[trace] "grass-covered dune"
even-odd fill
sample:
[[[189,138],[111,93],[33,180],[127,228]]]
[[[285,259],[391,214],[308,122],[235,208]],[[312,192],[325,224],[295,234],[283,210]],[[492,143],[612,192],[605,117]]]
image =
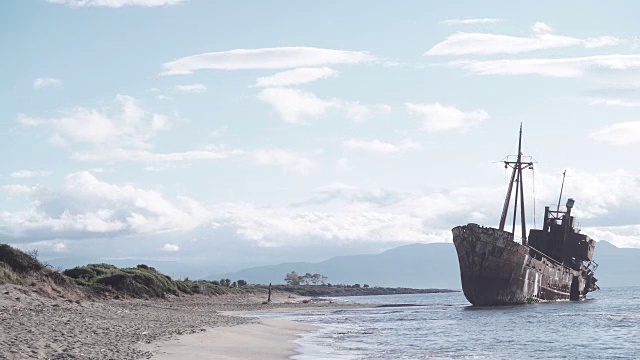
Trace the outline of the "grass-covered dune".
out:
[[[121,268],[108,264],[91,264],[61,271],[56,271],[46,264],[38,260],[36,253],[27,253],[6,244],[0,244],[0,284],[10,284],[26,286],[44,295],[78,299],[82,297],[133,298],[164,298],[168,296],[179,296],[197,294],[213,295],[259,293],[267,293],[262,287],[240,286],[229,281],[224,286],[217,281],[207,281],[175,280],[168,276],[159,272],[155,268],[142,264],[132,268]]]
[[[72,301],[80,300],[86,295],[80,288],[75,285],[74,281],[61,273],[54,270],[37,260],[34,256],[14,248],[6,244],[0,244],[0,284],[11,284],[29,287],[32,291],[46,296],[55,297],[62,297]]]
[[[220,285],[219,282],[200,280],[195,281],[189,280],[174,280],[169,276],[161,273],[154,268],[141,264],[134,268],[121,268],[108,264],[91,264],[66,270],[62,274],[73,279],[79,285],[96,293],[117,295],[140,298],[162,298],[168,295],[179,296],[196,294],[215,295],[264,292],[259,288]]]
[[[116,266],[107,264],[90,264],[88,265],[65,270],[63,274],[73,279],[79,285],[92,290],[97,293],[114,293],[136,297],[164,297],[168,295],[180,296],[182,294],[192,294],[193,292],[188,284],[183,281],[176,281],[152,268],[145,265],[139,265],[134,268],[117,268]]]

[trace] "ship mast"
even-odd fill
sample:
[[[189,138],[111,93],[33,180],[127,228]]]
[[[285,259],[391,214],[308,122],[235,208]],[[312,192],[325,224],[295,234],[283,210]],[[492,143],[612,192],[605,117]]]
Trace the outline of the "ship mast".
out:
[[[563,178],[560,193],[557,208],[556,212],[560,213],[560,204],[561,202],[564,185],[566,174],[566,170],[564,170],[563,174]]]
[[[504,161],[505,168],[512,167],[512,173],[501,215],[499,230],[504,230],[505,225],[511,201],[514,183],[516,186],[516,190],[514,196],[514,205],[512,230],[511,232],[515,239],[515,228],[518,209],[518,199],[520,199],[520,210],[522,237],[522,244],[527,246],[526,233],[526,220],[525,215],[524,192],[522,170],[526,169],[533,168],[533,162],[522,162],[522,124],[521,122],[519,132],[518,153],[515,161],[508,161],[508,159]]]

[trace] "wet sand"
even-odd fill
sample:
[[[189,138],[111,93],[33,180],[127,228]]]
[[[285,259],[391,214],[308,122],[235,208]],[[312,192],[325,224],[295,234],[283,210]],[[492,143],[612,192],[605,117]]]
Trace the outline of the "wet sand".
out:
[[[254,359],[275,360],[282,360],[287,359],[296,353],[294,340],[302,333],[313,330],[314,326],[284,320],[266,319],[260,319],[258,323],[245,324],[229,327],[218,327],[196,334],[180,336],[176,339],[142,346],[143,350],[149,351],[155,354],[151,359],[158,360],[181,359],[186,360],[209,359],[236,360]]]

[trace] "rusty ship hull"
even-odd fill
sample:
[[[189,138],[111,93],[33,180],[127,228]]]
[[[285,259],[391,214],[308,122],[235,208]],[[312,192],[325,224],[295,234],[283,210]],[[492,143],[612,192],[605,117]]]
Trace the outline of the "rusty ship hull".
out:
[[[512,233],[494,228],[484,227],[474,224],[470,224],[452,228],[454,244],[458,255],[463,292],[468,301],[473,305],[482,306],[521,304],[546,301],[569,300],[579,300],[584,298],[589,289],[589,278],[584,276],[581,271],[574,270],[555,261],[531,247],[514,242]]]

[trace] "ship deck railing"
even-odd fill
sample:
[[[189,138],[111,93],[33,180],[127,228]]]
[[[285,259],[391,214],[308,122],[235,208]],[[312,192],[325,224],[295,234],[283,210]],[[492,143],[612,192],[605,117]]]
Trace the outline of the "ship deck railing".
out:
[[[528,245],[527,246],[528,248],[533,251],[539,254],[543,257],[545,258],[552,263],[557,264],[555,265],[566,266],[561,263],[555,260],[546,254]]]

